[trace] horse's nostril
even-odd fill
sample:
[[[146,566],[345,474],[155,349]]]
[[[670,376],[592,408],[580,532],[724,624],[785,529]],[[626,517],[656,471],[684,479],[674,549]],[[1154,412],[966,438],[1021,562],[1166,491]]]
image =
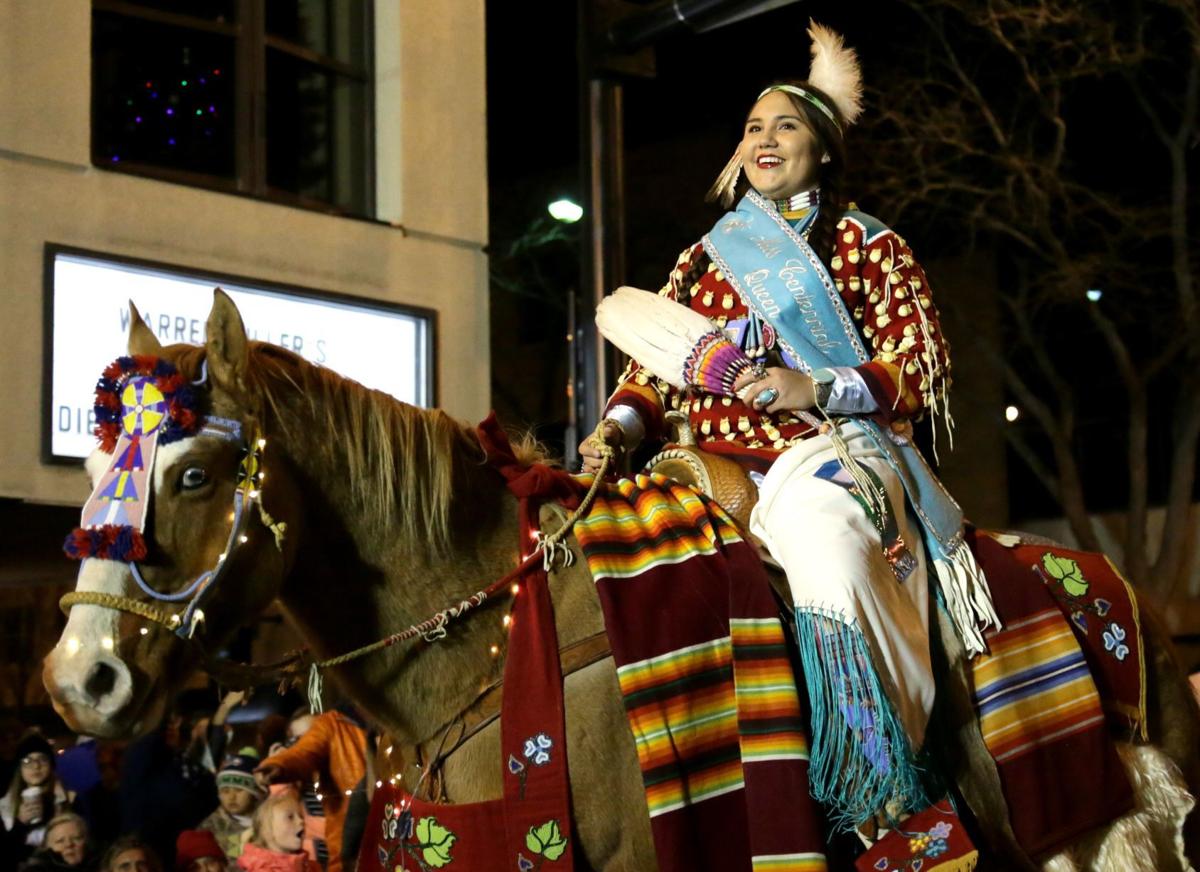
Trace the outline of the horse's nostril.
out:
[[[98,701],[111,693],[114,688],[117,677],[116,669],[102,661],[96,663],[89,672],[85,685],[85,691],[92,699]]]

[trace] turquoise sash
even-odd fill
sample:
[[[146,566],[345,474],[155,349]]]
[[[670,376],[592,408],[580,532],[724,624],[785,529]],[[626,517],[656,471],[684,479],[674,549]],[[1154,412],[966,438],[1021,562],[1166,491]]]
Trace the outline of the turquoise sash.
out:
[[[824,367],[858,366],[872,359],[824,264],[801,234],[770,204],[751,189],[733,211],[724,215],[703,239],[703,247],[748,308],[775,328],[779,345],[805,372]],[[921,522],[932,559],[945,560],[962,544],[963,512],[914,446],[868,418],[856,418],[880,449],[905,486],[908,499]]]

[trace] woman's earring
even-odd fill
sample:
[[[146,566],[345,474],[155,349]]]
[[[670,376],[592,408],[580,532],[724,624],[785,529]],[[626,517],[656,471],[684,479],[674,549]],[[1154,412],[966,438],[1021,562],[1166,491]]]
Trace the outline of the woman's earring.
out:
[[[742,163],[739,145],[706,196],[711,201],[718,201],[723,205],[727,207],[732,203],[738,179],[742,171]]]
[[[831,157],[829,153],[825,153],[820,160],[820,163],[827,164],[831,162]]]

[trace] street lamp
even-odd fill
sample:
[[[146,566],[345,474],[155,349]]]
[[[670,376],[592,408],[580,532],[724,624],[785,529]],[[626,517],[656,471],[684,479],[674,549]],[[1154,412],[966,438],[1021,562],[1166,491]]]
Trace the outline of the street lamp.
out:
[[[557,220],[564,223],[576,223],[583,217],[583,210],[581,206],[569,199],[563,198],[553,202],[548,205],[548,210],[551,216]]]

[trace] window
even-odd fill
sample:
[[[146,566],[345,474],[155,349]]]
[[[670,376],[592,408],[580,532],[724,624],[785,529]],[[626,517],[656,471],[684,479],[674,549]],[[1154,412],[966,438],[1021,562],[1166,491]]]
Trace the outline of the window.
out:
[[[373,213],[371,30],[367,0],[93,0],[93,87],[92,158],[97,166],[347,214],[370,217]]]
[[[202,343],[215,285],[220,285],[236,302],[249,337],[285,347],[312,362],[414,405],[429,406],[435,404],[435,315],[431,310],[333,294],[327,292],[48,244],[45,248],[45,297],[47,304],[44,332],[47,379],[44,390],[44,461],[51,462],[85,457],[95,448],[93,407],[96,376],[127,344],[131,298],[161,343]],[[380,349],[387,349],[388,365],[379,366]]]

